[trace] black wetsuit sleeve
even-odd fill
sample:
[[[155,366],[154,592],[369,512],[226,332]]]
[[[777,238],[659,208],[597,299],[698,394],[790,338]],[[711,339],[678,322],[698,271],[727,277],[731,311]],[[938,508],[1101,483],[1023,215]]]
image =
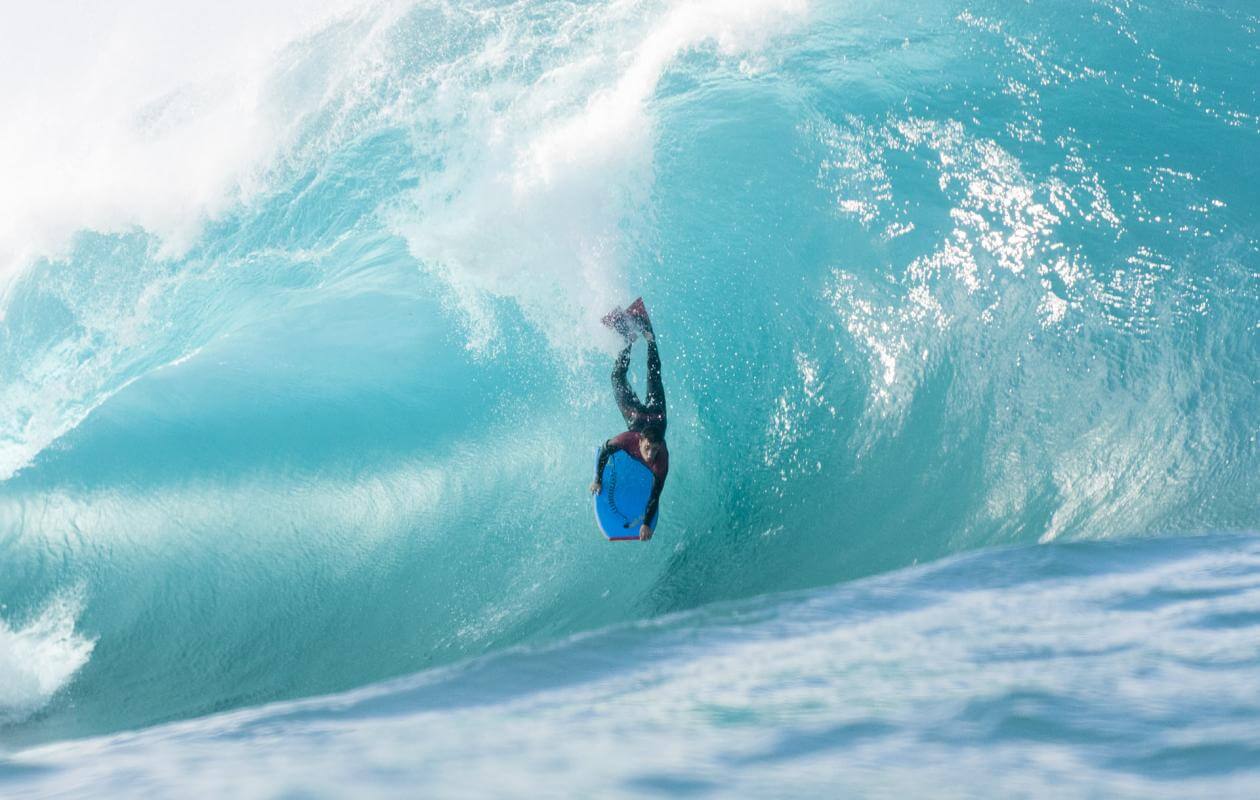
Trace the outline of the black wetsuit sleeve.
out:
[[[654,476],[653,487],[646,507],[642,524],[647,525],[656,513],[658,508],[660,496],[663,490],[664,482],[663,478]]]
[[[600,450],[598,457],[595,473],[595,482],[602,482],[602,475],[606,464],[610,456],[619,448],[611,440],[607,440]]]

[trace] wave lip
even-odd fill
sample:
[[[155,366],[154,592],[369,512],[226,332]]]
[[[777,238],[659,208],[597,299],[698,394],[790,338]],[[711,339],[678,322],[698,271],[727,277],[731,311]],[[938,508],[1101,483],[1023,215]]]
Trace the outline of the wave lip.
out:
[[[76,632],[76,623],[83,607],[82,591],[76,590],[56,596],[24,627],[14,629],[4,619],[0,619],[0,725],[21,722],[45,706],[54,695],[67,685],[76,673],[88,662],[96,642]]]

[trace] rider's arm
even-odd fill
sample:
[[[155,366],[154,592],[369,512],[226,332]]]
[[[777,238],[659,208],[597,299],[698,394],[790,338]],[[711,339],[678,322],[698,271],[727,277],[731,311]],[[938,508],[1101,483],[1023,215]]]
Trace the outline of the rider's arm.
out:
[[[643,524],[648,525],[653,518],[657,511],[660,497],[665,481],[665,475],[655,476],[654,474],[653,487],[644,513]]]
[[[599,452],[595,473],[595,483],[602,483],[602,475],[606,464],[612,453],[621,448],[610,439],[601,448]]]

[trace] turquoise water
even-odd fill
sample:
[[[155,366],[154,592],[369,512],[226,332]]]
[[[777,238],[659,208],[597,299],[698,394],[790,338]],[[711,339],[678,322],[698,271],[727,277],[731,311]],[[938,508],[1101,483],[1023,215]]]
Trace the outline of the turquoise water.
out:
[[[345,694],[275,704],[26,751],[6,765],[11,783],[33,794],[179,794],[193,787],[207,796],[411,795],[460,796],[941,796],[1251,797],[1260,756],[1255,685],[1260,671],[1260,547],[1254,539],[1220,537],[1076,544],[988,551],[832,587],[717,604],[532,646],[520,646]]]
[[[91,96],[100,124],[29,136],[0,228],[0,784],[8,794],[182,792],[524,794],[747,794],[904,796],[926,786],[984,795],[1253,796],[1260,781],[1259,554],[1247,535],[1260,527],[1260,219],[1260,15],[1246,3],[992,2],[402,2],[313,18],[259,58],[202,58],[163,84]],[[657,325],[670,407],[671,476],[652,543],[609,546],[594,528],[586,488],[593,445],[620,429],[607,380],[617,343],[598,318],[642,293]]]

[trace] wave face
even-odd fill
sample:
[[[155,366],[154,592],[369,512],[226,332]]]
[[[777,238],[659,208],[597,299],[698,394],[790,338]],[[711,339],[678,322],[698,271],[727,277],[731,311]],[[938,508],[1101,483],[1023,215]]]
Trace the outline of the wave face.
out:
[[[0,706],[10,746],[133,728],[259,703],[339,691],[489,652],[763,593],[825,586],[988,545],[1256,529],[1260,265],[1260,106],[1255,95],[1260,21],[1246,3],[912,3],[677,0],[384,3],[275,34],[266,58],[224,60],[86,107],[107,114],[79,148],[48,140],[64,160],[5,156],[28,171],[7,201],[41,223],[0,233],[0,648],[21,637],[49,655]],[[585,493],[593,446],[620,428],[607,381],[616,344],[598,318],[642,293],[661,332],[673,467],[653,545],[610,547],[597,535]]]
[[[13,797],[130,794],[138,783],[167,795],[194,785],[202,792],[243,797],[322,796],[341,786],[369,796],[407,796],[420,786],[434,796],[536,797],[541,793],[608,797],[734,796],[899,798],[921,794],[924,786],[948,798],[1101,796],[1122,798],[1253,797],[1260,765],[1254,687],[1260,675],[1260,549],[1255,538],[1217,536],[1001,549],[798,594],[762,596],[580,635],[543,648],[515,648],[386,684],[330,697],[284,702],[121,734],[33,749],[0,763],[0,773]]]

